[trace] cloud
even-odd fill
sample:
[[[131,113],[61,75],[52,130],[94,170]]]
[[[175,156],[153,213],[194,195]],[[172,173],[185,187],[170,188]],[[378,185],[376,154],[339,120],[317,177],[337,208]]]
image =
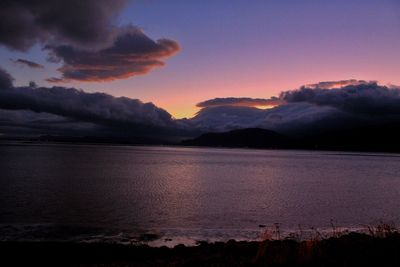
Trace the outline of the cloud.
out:
[[[11,88],[13,85],[13,80],[14,80],[12,76],[6,71],[0,67],[0,91],[6,89]]]
[[[12,110],[30,110],[36,112],[44,112],[72,118],[80,120],[108,124],[141,124],[159,126],[170,126],[173,122],[170,114],[150,103],[143,103],[139,100],[122,97],[117,98],[107,94],[99,93],[87,93],[73,88],[55,87],[49,88],[41,87],[37,88],[25,87],[17,87],[10,90],[0,90],[0,108]]]
[[[191,120],[194,125],[205,131],[224,131],[243,128],[256,127],[274,130],[291,135],[301,135],[347,128],[354,128],[373,125],[377,126],[385,124],[400,124],[400,88],[393,86],[388,87],[379,85],[375,82],[355,81],[351,82],[326,82],[318,83],[323,86],[301,87],[299,89],[282,92],[279,97],[282,104],[270,109],[262,110],[253,107],[232,105],[218,106],[207,105]],[[347,84],[351,85],[333,89],[323,89],[334,85]]]
[[[320,107],[307,103],[294,103],[281,105],[270,109],[260,109],[252,107],[232,106],[223,106],[203,108],[191,121],[194,126],[205,132],[211,132],[216,131],[218,132],[244,128],[263,128],[291,134],[303,132],[315,126],[324,119],[336,117],[342,114],[335,109],[330,107]]]
[[[58,70],[62,77],[49,77],[47,81],[56,83],[73,81],[96,82],[110,81],[145,74],[156,67],[163,66],[166,58],[172,56],[180,50],[179,44],[175,40],[165,39],[153,40],[137,27],[131,26],[122,26],[115,23],[116,17],[128,0],[46,0],[36,1],[14,0],[5,0],[0,2],[0,44],[14,50],[26,51],[36,44],[40,44],[44,50],[49,54],[47,59],[51,62],[63,64]],[[35,63],[25,60],[17,60],[16,62],[32,67],[41,67]]]
[[[328,89],[339,88],[350,85],[355,85],[368,84],[369,82],[362,80],[350,79],[350,80],[330,81],[319,82],[319,83],[305,85],[304,87],[315,89]]]
[[[0,43],[9,48],[24,51],[30,48],[37,43],[46,43],[51,42],[72,44],[76,46],[91,47],[99,47],[106,46],[113,38],[115,26],[114,21],[117,15],[127,1],[123,0],[56,0],[26,1],[24,0],[2,0],[0,3]]]
[[[261,98],[254,98],[242,97],[240,98],[229,97],[225,98],[216,98],[208,100],[201,102],[195,106],[203,108],[207,107],[226,106],[245,106],[249,107],[262,106],[274,106],[282,104],[282,100],[277,97],[272,97],[267,99]]]
[[[28,110],[6,110],[0,109],[0,133],[6,133],[7,135],[22,136],[28,137],[29,136],[48,135],[71,136],[97,136],[107,134],[104,127],[89,122],[85,122],[43,112],[39,113]]]
[[[116,97],[102,93],[88,93],[77,89],[57,86],[49,88],[32,86],[26,87],[14,87],[12,83],[13,79],[6,71],[0,69],[0,133],[29,134],[85,135],[125,137],[142,136],[155,136],[159,137],[174,136],[193,136],[202,132],[225,131],[234,129],[258,127],[277,131],[288,135],[301,136],[342,129],[361,128],[365,126],[375,126],[378,130],[381,125],[398,125],[400,121],[400,88],[393,86],[383,86],[373,82],[365,82],[334,89],[328,89],[301,87],[295,90],[282,92],[278,98],[264,99],[266,105],[271,100],[283,103],[269,109],[259,109],[252,106],[259,100],[244,98],[228,98],[205,101],[199,106],[204,106],[195,117],[188,119],[176,120],[166,111],[150,103],[144,103],[139,100],[125,97]]]
[[[19,112],[24,111],[34,112],[39,117],[45,114],[61,117],[69,122],[92,124],[114,136],[141,134],[141,135],[172,134],[185,134],[189,129],[185,122],[174,120],[168,112],[158,107],[151,103],[144,103],[139,100],[125,97],[116,97],[102,93],[88,93],[73,88],[57,87],[45,88],[47,87],[11,87],[4,89],[0,89],[0,109]],[[2,85],[8,85],[4,81]],[[46,124],[50,127],[52,123]],[[2,75],[6,72],[0,72]]]
[[[330,106],[340,110],[355,114],[361,114],[371,116],[385,116],[400,115],[400,89],[395,87],[390,87],[378,85],[376,82],[364,82],[354,85],[349,85],[341,88],[333,89],[310,88],[304,87],[297,90],[288,91],[281,94],[281,98],[290,103],[299,102],[305,102],[321,106]]]
[[[44,67],[44,66],[35,62],[23,59],[19,59],[15,60],[10,60],[13,62],[17,64],[22,64],[20,65],[31,67],[29,68],[39,69],[43,69]]]
[[[66,82],[72,80],[91,82],[109,81],[113,80],[126,78],[137,75],[145,74],[155,67],[164,65],[162,59],[171,56],[180,50],[179,43],[166,39],[162,39],[154,41],[148,37],[140,30],[132,26],[124,28],[120,35],[115,40],[111,47],[98,51],[89,51],[78,49],[72,46],[60,45],[62,46],[53,46],[49,45],[44,48],[49,51],[53,61],[62,61],[63,65],[59,70],[62,74],[62,78],[51,78],[46,81],[53,82]]]

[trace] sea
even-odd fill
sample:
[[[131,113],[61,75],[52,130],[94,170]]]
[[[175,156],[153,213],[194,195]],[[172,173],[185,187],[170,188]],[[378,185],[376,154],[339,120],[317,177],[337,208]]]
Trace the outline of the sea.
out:
[[[9,142],[0,144],[0,241],[54,241],[77,242],[102,242],[128,244],[147,244],[153,246],[174,246],[178,244],[193,245],[203,241],[211,242],[231,240],[259,240],[265,238],[295,237],[300,238],[312,235],[328,235],[333,232],[360,231],[385,223],[394,227],[400,223],[400,154],[287,150],[270,150],[148,146],[60,144],[46,144]]]

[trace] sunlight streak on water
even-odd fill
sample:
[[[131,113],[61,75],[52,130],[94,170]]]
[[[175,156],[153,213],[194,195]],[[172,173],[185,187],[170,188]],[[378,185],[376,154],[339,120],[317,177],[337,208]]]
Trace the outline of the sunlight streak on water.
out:
[[[324,229],[330,228],[332,219],[338,227],[360,227],[381,221],[399,223],[400,193],[400,156],[395,154],[348,153],[301,151],[154,147],[74,145],[0,145],[0,224],[4,226],[37,225],[65,226],[75,229],[115,229],[117,234],[134,232],[134,236],[123,240],[134,239],[150,230],[167,239],[181,240],[185,239],[242,238],[257,238],[261,230],[259,226],[280,223],[283,229],[296,229],[300,224],[305,230],[314,227]]]

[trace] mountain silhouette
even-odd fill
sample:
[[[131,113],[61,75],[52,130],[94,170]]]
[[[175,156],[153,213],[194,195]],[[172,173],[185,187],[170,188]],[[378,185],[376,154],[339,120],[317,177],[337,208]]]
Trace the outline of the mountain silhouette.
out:
[[[400,152],[400,125],[394,124],[379,125],[357,128],[346,128],[323,132],[319,132],[315,133],[311,132],[305,135],[299,136],[294,135],[292,136],[284,135],[277,132],[265,129],[255,128],[248,128],[216,133],[205,133],[196,138],[182,141],[180,145],[191,146],[226,147],[270,148],[281,149],[300,149],[323,150],[346,151],[364,151],[387,152]]]

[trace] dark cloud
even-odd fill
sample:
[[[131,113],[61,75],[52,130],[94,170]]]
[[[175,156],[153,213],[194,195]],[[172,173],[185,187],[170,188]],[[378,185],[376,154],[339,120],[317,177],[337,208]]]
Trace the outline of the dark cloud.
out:
[[[0,108],[12,110],[30,110],[36,112],[44,112],[86,121],[102,123],[120,123],[133,124],[138,123],[150,125],[165,126],[173,125],[173,121],[169,113],[157,107],[151,103],[142,103],[141,101],[124,97],[117,98],[107,94],[99,93],[87,93],[73,88],[55,87],[49,88],[41,87],[37,88],[25,87],[17,87],[10,90],[0,90]]]
[[[4,89],[12,88],[13,84],[13,80],[14,80],[12,76],[6,71],[0,67],[0,91]]]
[[[20,65],[31,67],[29,68],[39,69],[43,69],[44,67],[44,66],[35,62],[23,59],[19,59],[15,60],[10,60],[13,62],[17,64],[22,64]]]
[[[85,81],[108,81],[118,79],[127,78],[136,75],[144,74],[150,71],[152,68],[164,65],[163,58],[168,57],[180,50],[178,42],[166,39],[162,39],[154,41],[148,37],[140,30],[132,26],[124,28],[111,47],[98,51],[88,51],[64,45],[60,46],[54,46],[48,45],[45,49],[49,51],[53,61],[62,60],[63,65],[59,70],[62,74],[62,78],[51,78],[46,81],[53,82],[59,82],[72,80]]]
[[[33,125],[31,113],[38,114],[37,117],[43,119],[43,114],[48,114],[46,118],[50,116],[53,121],[48,121],[47,126],[51,128],[51,125],[61,125],[53,122],[55,117],[58,121],[62,118],[63,125],[79,125],[84,124],[96,125],[97,129],[102,128],[102,132],[107,132],[112,135],[131,135],[135,134],[148,135],[164,134],[168,135],[173,134],[184,134],[189,130],[186,122],[174,120],[168,112],[158,107],[151,103],[144,103],[139,100],[125,97],[114,97],[110,95],[102,93],[88,93],[73,88],[57,87],[48,88],[44,87],[10,87],[5,90],[0,90],[0,110],[5,110],[18,112],[25,111],[30,111],[30,115],[27,126]],[[24,119],[20,116],[18,121],[23,124]],[[9,121],[6,124],[3,117],[3,125],[11,125]],[[42,120],[42,123],[34,126],[46,124],[46,120]]]
[[[12,78],[6,71],[0,71],[0,132],[31,134],[46,133],[83,135],[114,136],[190,136],[204,132],[258,127],[273,130],[290,135],[304,135],[341,129],[361,128],[365,126],[372,126],[379,129],[380,125],[398,125],[400,121],[400,88],[381,86],[374,82],[364,82],[335,89],[329,89],[302,87],[298,89],[281,93],[280,97],[268,99],[284,103],[269,109],[259,109],[251,106],[257,101],[240,98],[213,99],[202,103],[203,107],[195,117],[190,119],[176,120],[166,111],[150,103],[144,103],[139,100],[123,97],[115,97],[102,93],[88,93],[73,88],[57,87],[46,88],[33,86],[23,87],[13,87]],[[235,104],[248,102],[247,106]]]
[[[96,136],[105,134],[104,127],[88,122],[84,122],[61,116],[42,112],[39,113],[28,110],[6,110],[0,109],[0,133],[5,133],[9,135],[20,136],[26,136],[48,135],[71,136],[75,135],[80,136]]]
[[[246,106],[250,107],[261,106],[274,106],[282,104],[282,100],[277,97],[272,97],[267,99],[261,98],[253,98],[243,97],[239,98],[230,97],[226,98],[216,98],[208,100],[201,102],[195,106],[203,108],[207,107],[226,106]]]
[[[38,1],[24,0],[2,0],[0,3],[0,43],[12,49],[20,50],[24,51],[30,48],[38,42],[45,43],[52,42],[73,44],[78,46],[91,47],[102,47],[107,45],[113,38],[115,25],[113,23],[118,13],[127,1],[123,0],[42,0]]]
[[[375,125],[392,124],[400,124],[400,89],[393,86],[389,87],[379,85],[375,82],[353,81],[325,82],[319,83],[318,86],[305,87],[281,93],[279,100],[283,103],[273,108],[264,110],[248,107],[230,105],[220,106],[206,106],[192,120],[195,126],[207,131],[225,131],[234,129],[256,127],[280,131],[289,134],[306,134],[343,128],[352,128]],[[347,86],[335,88],[341,84],[347,84]],[[332,87],[336,89],[323,89]]]
[[[350,85],[336,89],[327,89],[303,87],[297,90],[288,91],[281,94],[281,98],[290,103],[297,102],[305,102],[321,106],[329,106],[354,114],[362,114],[372,116],[386,116],[400,115],[400,89],[393,87],[381,86],[374,82],[363,82],[356,85]]]
[[[12,49],[24,51],[39,43],[48,54],[48,61],[63,64],[58,70],[62,77],[52,77],[47,79],[48,82],[67,82],[72,80],[90,82],[108,81],[126,78],[147,73],[154,68],[165,64],[164,59],[178,52],[180,48],[178,43],[172,40],[166,39],[152,40],[136,27],[115,25],[116,16],[127,1],[123,0],[43,0],[39,1],[19,0],[2,0],[0,4],[0,44]],[[31,67],[41,67],[35,63],[23,60],[16,61]]]

